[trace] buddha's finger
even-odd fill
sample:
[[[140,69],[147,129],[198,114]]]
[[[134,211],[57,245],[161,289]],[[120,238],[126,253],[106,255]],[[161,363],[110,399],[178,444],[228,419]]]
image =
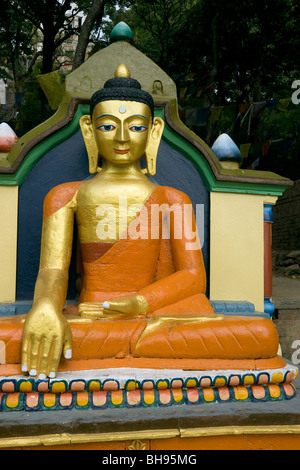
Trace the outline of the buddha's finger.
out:
[[[117,313],[128,313],[128,309],[129,307],[127,299],[122,301],[120,300],[118,301],[111,301],[107,302],[107,301],[103,303],[103,311],[105,314],[105,310],[106,311],[110,313],[116,312]]]
[[[72,355],[72,335],[70,326],[67,324],[65,335],[63,350],[63,354],[66,359],[71,359]]]
[[[56,376],[61,356],[63,346],[63,342],[58,338],[54,338],[51,345],[50,352],[48,360],[47,375],[49,378],[53,378]]]
[[[21,358],[22,372],[28,372],[29,358],[29,352],[30,348],[31,338],[30,336],[24,335],[22,346],[22,353]]]
[[[114,316],[119,317],[123,315],[128,315],[125,313],[120,311],[114,310],[103,310],[103,315],[99,318],[102,318],[106,316],[109,318],[113,318]]]
[[[39,361],[39,352],[42,339],[38,336],[33,335],[31,339],[31,345],[29,357],[29,362],[28,367],[29,375],[35,377],[37,374],[38,365]]]
[[[51,346],[51,342],[45,340],[47,339],[43,338],[41,343],[40,350],[39,354],[40,354],[38,371],[39,377],[37,377],[41,380],[45,380],[47,376],[48,368],[48,362],[50,354]]]

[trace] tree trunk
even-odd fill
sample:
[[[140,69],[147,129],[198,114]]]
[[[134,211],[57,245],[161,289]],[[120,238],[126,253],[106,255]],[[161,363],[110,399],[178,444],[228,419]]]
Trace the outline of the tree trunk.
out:
[[[105,0],[94,0],[87,16],[82,26],[74,58],[73,63],[73,71],[77,68],[84,62],[86,51],[89,41],[91,32],[95,23],[98,18],[103,16]]]
[[[45,30],[43,44],[43,55],[42,68],[41,72],[42,74],[46,74],[52,72],[53,64],[53,58],[55,49],[54,48],[55,38],[55,34],[53,34]]]

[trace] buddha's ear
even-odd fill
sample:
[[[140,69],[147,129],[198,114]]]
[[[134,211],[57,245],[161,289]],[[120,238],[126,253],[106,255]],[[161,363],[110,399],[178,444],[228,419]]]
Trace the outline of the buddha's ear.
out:
[[[160,118],[156,117],[153,121],[149,137],[145,154],[146,158],[147,166],[148,173],[153,177],[156,173],[156,163],[158,150],[163,133],[164,127],[164,121]]]
[[[94,174],[97,172],[99,155],[98,157],[98,149],[96,143],[92,122],[90,116],[85,115],[80,118],[80,125],[85,143],[88,155],[89,163],[89,173]]]

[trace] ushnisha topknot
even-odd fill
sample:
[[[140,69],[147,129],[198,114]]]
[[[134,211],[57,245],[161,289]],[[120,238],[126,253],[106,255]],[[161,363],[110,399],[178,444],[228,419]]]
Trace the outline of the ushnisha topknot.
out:
[[[103,89],[99,90],[92,96],[90,104],[90,112],[91,118],[95,108],[100,102],[112,100],[129,101],[137,101],[146,104],[150,109],[153,119],[154,115],[154,102],[152,96],[147,92],[141,89],[141,85],[137,80],[130,77],[130,72],[125,64],[121,64],[117,69],[115,73],[115,77],[106,81]]]

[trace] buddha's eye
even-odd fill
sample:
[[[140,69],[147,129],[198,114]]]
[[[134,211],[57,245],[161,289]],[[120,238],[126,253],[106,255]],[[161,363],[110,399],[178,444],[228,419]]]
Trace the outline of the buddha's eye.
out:
[[[140,125],[141,126],[134,125],[129,128],[129,129],[134,132],[142,132],[148,129],[148,127]]]
[[[96,128],[97,129],[104,132],[108,132],[112,131],[116,129],[116,126],[112,125],[113,124],[109,124],[107,125],[101,125]]]

